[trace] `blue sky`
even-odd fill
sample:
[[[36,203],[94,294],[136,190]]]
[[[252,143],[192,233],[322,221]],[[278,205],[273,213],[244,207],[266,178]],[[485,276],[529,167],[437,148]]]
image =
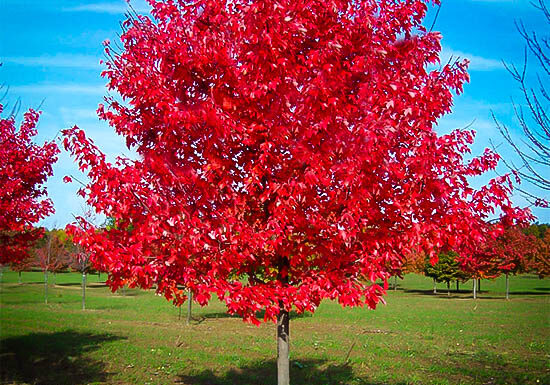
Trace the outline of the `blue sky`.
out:
[[[110,127],[97,119],[95,111],[106,91],[100,73],[103,67],[98,63],[103,57],[102,40],[116,41],[126,7],[124,0],[85,1],[81,0],[3,0],[0,15],[0,62],[4,63],[0,71],[0,83],[9,86],[9,94],[2,102],[12,104],[20,98],[23,110],[41,105],[42,114],[39,125],[39,141],[52,140],[59,130],[76,124],[85,130],[111,159],[122,153],[128,154],[122,139],[118,138]],[[503,142],[491,117],[491,110],[514,131],[519,132],[514,121],[511,100],[522,102],[517,86],[503,67],[502,61],[519,64],[523,62],[524,43],[513,22],[522,20],[528,29],[544,33],[548,27],[539,11],[533,8],[528,0],[444,0],[434,28],[443,34],[442,62],[452,55],[469,58],[471,82],[466,86],[464,94],[456,98],[453,113],[441,119],[438,130],[444,132],[471,124],[477,132],[477,140],[473,147],[473,154],[480,154],[492,138],[497,144]],[[64,175],[79,173],[67,153],[62,153],[47,187],[56,209],[56,214],[42,221],[42,225],[60,227],[72,221],[72,215],[81,215],[84,205],[75,195],[78,186],[61,183]],[[540,222],[550,222],[550,210],[534,210]],[[144,0],[131,2],[138,12],[146,12],[148,8]],[[498,148],[504,157],[514,158],[509,148],[503,145]],[[433,22],[436,12],[432,8],[424,24],[429,25]],[[516,193],[513,200],[520,205],[526,205],[525,200]],[[473,183],[478,186],[488,179],[484,178]]]

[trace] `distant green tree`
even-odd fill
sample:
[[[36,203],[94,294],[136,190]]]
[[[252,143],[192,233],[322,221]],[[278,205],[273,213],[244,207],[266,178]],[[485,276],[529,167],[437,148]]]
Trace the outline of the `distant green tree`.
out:
[[[546,232],[546,231],[550,230],[550,224],[543,224],[536,223],[532,224],[523,230],[523,232],[527,235],[532,235],[536,237],[538,239],[544,239]]]
[[[453,281],[463,281],[467,279],[467,274],[460,268],[460,264],[457,260],[458,254],[452,251],[444,253],[440,253],[438,257],[438,262],[433,266],[428,257],[425,259],[424,274],[434,280],[434,294],[437,293],[436,284],[438,282],[447,282],[448,295],[450,295],[450,283]]]

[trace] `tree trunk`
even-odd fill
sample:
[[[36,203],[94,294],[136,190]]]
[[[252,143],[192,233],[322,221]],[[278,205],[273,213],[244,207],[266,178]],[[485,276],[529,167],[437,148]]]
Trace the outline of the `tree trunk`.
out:
[[[506,300],[509,300],[509,273],[506,273]]]
[[[278,385],[290,385],[290,375],[289,370],[290,366],[289,359],[289,312],[284,309],[281,301],[280,304],[280,309],[277,318],[277,341],[278,345],[277,356],[277,371]]]
[[[46,269],[44,272],[44,296],[45,302],[47,305],[48,301],[48,272]]]
[[[85,310],[86,306],[85,308],[86,289],[86,274],[84,271],[82,274],[82,310]]]
[[[458,294],[459,290],[459,282],[457,279],[456,284],[456,291]]]
[[[481,290],[481,279],[478,279],[478,282],[477,287],[479,293]]]
[[[433,292],[434,294],[438,294],[437,293],[436,281],[434,277],[433,282],[434,283]]]
[[[473,282],[473,299],[477,299],[477,279],[474,279]]]
[[[397,288],[397,276],[394,276],[393,290],[396,290]]]
[[[18,273],[18,283],[21,284],[22,284],[22,273],[20,270]]]
[[[447,293],[449,297],[450,295],[450,281],[447,281]]]
[[[50,263],[51,255],[51,248],[52,238],[51,233],[48,237],[47,257],[46,266],[47,266],[45,270],[44,269],[45,279],[45,302],[47,305],[48,301],[48,267]]]
[[[186,320],[187,325],[189,325],[191,321],[192,317],[192,306],[193,294],[189,288],[188,293],[188,298],[187,317],[187,322]]]

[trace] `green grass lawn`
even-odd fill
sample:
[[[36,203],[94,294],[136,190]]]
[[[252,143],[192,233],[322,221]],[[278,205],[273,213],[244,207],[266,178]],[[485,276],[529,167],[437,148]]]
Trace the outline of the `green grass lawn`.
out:
[[[0,384],[169,384],[208,385],[231,384],[276,384],[276,363],[275,325],[270,323],[257,327],[243,323],[240,319],[226,315],[224,306],[215,300],[206,308],[194,307],[194,323],[185,326],[185,308],[179,321],[177,308],[152,292],[126,289],[125,293],[112,293],[92,275],[88,280],[87,310],[81,311],[80,275],[72,273],[59,274],[49,288],[49,304],[44,304],[42,273],[23,273],[23,284],[18,284],[17,272],[4,271],[0,297]],[[291,383],[297,384],[550,384],[550,281],[527,276],[511,277],[511,301],[504,300],[504,278],[493,281],[482,281],[480,299],[471,299],[471,282],[461,285],[461,291],[447,296],[445,284],[438,285],[438,295],[432,295],[432,281],[421,276],[409,275],[398,281],[397,291],[389,290],[385,304],[374,311],[363,308],[343,309],[336,303],[325,301],[314,315],[294,316],[291,321]]]

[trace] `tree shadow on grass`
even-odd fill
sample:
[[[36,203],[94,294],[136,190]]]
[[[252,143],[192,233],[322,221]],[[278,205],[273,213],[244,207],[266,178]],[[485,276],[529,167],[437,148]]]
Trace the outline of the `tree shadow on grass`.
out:
[[[204,370],[197,373],[180,375],[179,380],[175,383],[190,385],[268,385],[277,383],[276,371],[278,367],[273,359],[268,361],[260,361],[247,366],[231,369],[223,373],[218,374],[210,370]],[[352,380],[355,384],[368,385],[381,385],[381,383],[369,382],[367,378],[359,378],[355,376],[350,365],[346,364],[338,365],[326,365],[326,361],[320,360],[291,360],[290,377],[292,385],[306,384],[311,385],[340,385],[349,384]],[[406,382],[399,382],[394,385],[404,385]]]
[[[527,295],[531,296],[534,295],[538,295],[549,296],[550,294],[550,288],[534,288],[535,291],[518,291],[510,290],[510,295]]]
[[[433,294],[433,289],[424,290],[414,289],[406,289],[402,291],[407,294],[430,296],[435,298],[462,299],[472,298],[472,290],[461,290],[457,293],[454,289],[450,291],[450,296],[448,296],[446,290],[438,290],[437,294]],[[510,295],[544,296],[549,296],[550,294],[547,288],[536,288],[532,291],[510,291]],[[499,299],[504,298],[505,294],[501,293],[483,290],[477,292],[478,296],[478,299]]]
[[[76,287],[80,288],[82,286],[82,282],[71,282],[67,283],[58,283],[54,286],[65,287]],[[86,286],[87,290],[89,288],[103,288],[108,286],[103,282],[100,283],[96,282],[87,282]]]
[[[434,294],[433,289],[404,289],[403,292],[407,294],[422,295],[436,297],[447,297],[447,289],[438,289],[437,294]],[[457,292],[456,290],[451,289],[450,293],[452,297],[458,295],[463,296],[472,295],[472,290],[465,290],[461,289]],[[479,291],[476,293],[481,294],[487,291]]]
[[[86,353],[96,350],[104,343],[122,339],[123,337],[107,334],[99,334],[85,333],[70,330],[56,333],[33,333],[21,336],[0,339],[0,383],[29,383],[37,385],[48,385],[53,384],[60,385],[69,384],[74,385],[87,384],[91,382],[102,382],[107,380],[111,373],[106,373],[104,363],[87,357]]]
[[[196,317],[200,318],[199,323],[203,322],[208,319],[227,318],[234,318],[241,319],[242,317],[237,314],[231,314],[224,312],[214,312],[212,313],[207,313],[201,314]],[[290,311],[290,318],[293,319],[305,318],[309,318],[313,316],[312,314],[308,312],[298,313],[294,311]],[[256,317],[259,319],[263,319],[266,312],[262,310],[256,313]]]
[[[505,362],[490,355],[469,355],[464,356],[455,351],[452,357],[446,357],[442,360],[433,360],[431,368],[426,368],[425,379],[413,383],[426,383],[438,380],[447,383],[507,384],[536,383],[549,383],[550,374],[545,373],[543,368],[527,369],[514,363]],[[387,373],[389,378],[382,382],[374,380],[367,375],[355,373],[350,364],[330,364],[325,360],[291,360],[290,378],[293,385],[345,385],[353,383],[359,385],[380,385],[384,384],[399,385],[411,384],[410,375],[416,374],[405,371],[400,371]],[[254,362],[248,365],[222,371],[204,370],[179,375],[175,383],[189,385],[277,385],[276,371],[277,367],[274,360]],[[424,368],[415,370],[424,372]]]

